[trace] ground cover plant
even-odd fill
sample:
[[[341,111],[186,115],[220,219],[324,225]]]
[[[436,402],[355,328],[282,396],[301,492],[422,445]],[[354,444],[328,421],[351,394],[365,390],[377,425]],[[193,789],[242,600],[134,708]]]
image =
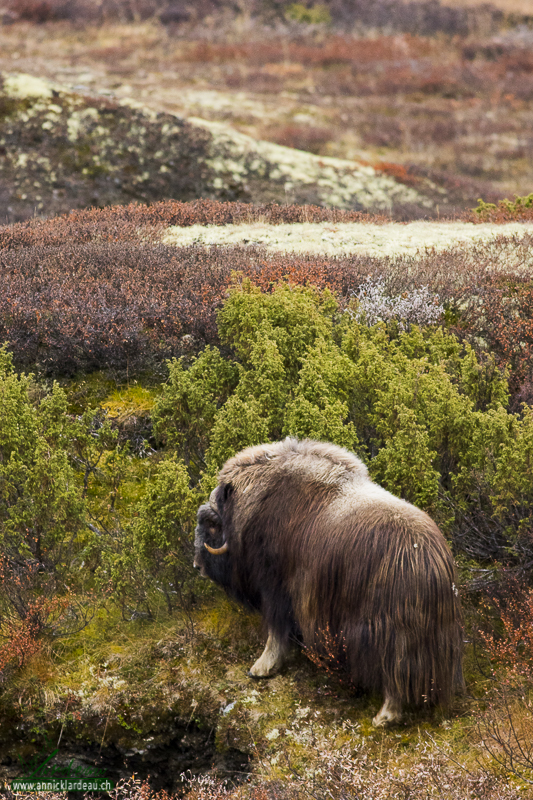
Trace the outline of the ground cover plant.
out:
[[[396,296],[424,287],[439,297],[447,318],[457,334],[482,353],[490,348],[499,367],[512,366],[510,382],[514,411],[530,397],[532,377],[529,287],[530,235],[526,233],[519,241],[501,239],[468,247],[402,257],[288,255],[268,252],[260,247],[175,247],[161,243],[168,225],[231,224],[257,219],[271,224],[303,221],[354,222],[373,219],[358,213],[309,207],[204,202],[168,203],[76,212],[47,222],[38,220],[0,228],[1,299],[0,337],[9,342],[17,364],[50,375],[72,375],[81,369],[112,368],[123,374],[165,363],[164,359],[219,342],[215,315],[224,299],[234,271],[244,274],[265,290],[283,277],[297,284],[330,287],[344,309],[369,275],[383,278],[383,292]]]
[[[426,1],[393,4],[385,2],[372,4],[365,0],[346,1],[328,0],[320,4],[284,2],[279,0],[256,2],[245,3],[245,10],[256,17],[270,21],[291,21],[313,25],[321,23],[376,28],[388,26],[399,30],[416,29],[424,33],[444,32],[454,34],[475,31],[481,26],[498,28],[505,16],[499,9],[502,4],[505,10],[519,12],[521,0],[500,0],[493,4],[486,4],[482,10],[455,3],[455,8],[444,2],[430,3]],[[236,10],[222,0],[201,0],[192,7],[186,4],[170,3],[165,0],[141,0],[134,5],[129,2],[82,0],[67,4],[62,0],[25,0],[17,3],[8,2],[5,9],[12,14],[11,20],[20,19],[41,23],[51,20],[96,21],[101,24],[115,19],[131,22],[141,19],[158,18],[166,25],[201,20],[215,11]],[[406,9],[413,16],[406,21]]]
[[[66,757],[102,760],[115,779],[151,773],[151,784],[122,783],[116,798],[188,791],[191,797],[344,797],[368,791],[370,774],[375,797],[527,797],[533,776],[528,738],[531,727],[530,636],[532,539],[530,349],[516,349],[516,306],[527,324],[530,235],[402,258],[290,256],[257,248],[180,248],[160,243],[168,224],[224,223],[250,219],[343,221],[343,213],[316,209],[201,202],[80,212],[47,222],[37,220],[1,229],[2,297],[2,423],[0,473],[3,560],[0,575],[1,750],[4,776],[17,775],[15,754],[28,745],[39,751],[48,736],[62,741]],[[372,732],[370,721],[380,699],[359,695],[328,667],[296,653],[289,669],[269,682],[251,686],[244,667],[261,647],[260,625],[194,577],[191,562],[196,508],[207,496],[225,459],[242,447],[291,434],[329,440],[352,449],[365,460],[375,481],[427,510],[440,523],[458,558],[467,619],[467,679],[471,696],[459,700],[450,715],[409,717],[399,730]],[[491,296],[490,315],[481,313],[480,299]]]
[[[505,199],[496,204],[494,203],[487,203],[480,199],[478,201],[478,205],[473,211],[471,219],[477,219],[485,221],[502,222],[514,219],[527,219],[533,216],[533,193],[523,197],[515,196],[514,200]]]
[[[436,187],[429,181],[397,180],[394,169],[376,169],[364,162],[326,158],[247,137],[229,128],[153,110],[130,101],[83,95],[63,85],[24,73],[3,74],[0,80],[0,103],[2,126],[1,149],[3,180],[1,215],[10,222],[38,215],[50,214],[90,205],[103,206],[137,200],[210,198],[260,202],[266,198],[285,202],[310,202],[347,209],[383,211],[400,217],[433,209]]]

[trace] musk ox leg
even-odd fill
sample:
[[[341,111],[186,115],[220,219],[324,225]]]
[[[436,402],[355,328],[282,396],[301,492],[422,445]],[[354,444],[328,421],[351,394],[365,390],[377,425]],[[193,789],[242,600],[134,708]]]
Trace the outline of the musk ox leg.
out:
[[[254,664],[249,671],[249,675],[253,677],[267,677],[273,674],[281,668],[288,650],[288,645],[271,632],[269,632],[265,648],[260,658]]]
[[[375,727],[381,727],[398,722],[401,718],[401,703],[396,699],[386,695],[384,704],[372,721],[372,725]]]

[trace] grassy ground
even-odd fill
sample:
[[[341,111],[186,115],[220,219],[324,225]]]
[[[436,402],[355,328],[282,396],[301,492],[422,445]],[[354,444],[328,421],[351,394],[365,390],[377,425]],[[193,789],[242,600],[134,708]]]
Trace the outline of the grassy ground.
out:
[[[87,767],[95,762],[110,780],[122,782],[115,800],[156,800],[156,792],[188,793],[190,800],[219,800],[223,798],[288,800],[369,796],[374,800],[409,797],[413,800],[515,800],[533,797],[531,691],[527,673],[516,683],[509,682],[517,652],[528,653],[526,640],[490,661],[479,635],[480,615],[490,618],[476,590],[465,596],[466,624],[465,674],[468,690],[448,711],[407,710],[401,723],[388,730],[375,730],[370,723],[381,703],[380,697],[358,692],[342,674],[297,647],[280,674],[269,680],[253,680],[246,672],[262,650],[264,637],[260,619],[236,606],[208,581],[196,578],[186,583],[181,604],[169,615],[162,595],[154,592],[150,599],[152,619],[142,612],[123,614],[104,590],[86,603],[90,623],[78,633],[47,641],[5,680],[0,703],[0,777],[7,782],[25,772],[24,766],[58,748],[56,763]],[[149,414],[162,388],[149,377],[118,386],[108,375],[98,374],[63,382],[72,412],[79,415],[87,406],[97,404],[132,444],[140,431],[150,437]],[[110,514],[127,515],[162,454],[132,451],[122,466],[120,495],[111,513],[104,483],[93,491],[93,511],[103,520]],[[462,560],[462,583],[484,570]],[[149,777],[149,786],[129,780],[133,773],[139,782]],[[98,468],[104,471],[107,455]],[[60,795],[42,795],[54,800]]]
[[[204,598],[197,608],[169,619],[162,610],[158,620],[150,623],[121,621],[110,607],[101,607],[92,623],[82,633],[37,654],[10,684],[1,701],[3,779],[11,779],[22,772],[16,757],[26,762],[48,742],[60,740],[61,761],[96,762],[113,781],[128,779],[132,772],[145,779],[149,773],[151,789],[183,793],[186,774],[208,776],[205,797],[221,797],[223,781],[237,787],[247,775],[255,786],[277,791],[276,797],[343,797],[346,791],[373,787],[374,797],[408,797],[477,798],[529,798],[527,771],[523,777],[498,777],[498,765],[481,742],[491,732],[484,717],[490,701],[484,697],[487,685],[470,647],[467,652],[466,673],[471,695],[458,699],[451,713],[407,713],[402,723],[388,731],[374,729],[370,721],[380,705],[380,698],[358,693],[335,674],[319,668],[297,649],[282,672],[270,680],[256,681],[246,673],[263,646],[260,621],[224,599],[217,590],[210,601]],[[513,718],[516,726],[525,718],[518,708]],[[258,796],[244,793],[242,787],[235,796]],[[126,790],[119,797],[130,797]]]

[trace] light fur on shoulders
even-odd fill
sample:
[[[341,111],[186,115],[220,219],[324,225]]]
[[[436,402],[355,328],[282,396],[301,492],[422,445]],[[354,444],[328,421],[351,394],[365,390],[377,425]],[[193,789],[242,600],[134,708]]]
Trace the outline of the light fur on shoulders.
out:
[[[219,475],[219,481],[223,483],[231,483],[240,477],[246,469],[269,464],[274,468],[287,469],[294,472],[311,469],[315,478],[321,477],[326,483],[338,483],[343,479],[352,481],[356,479],[369,481],[368,471],[365,465],[356,455],[341,447],[333,444],[306,439],[300,440],[291,436],[281,441],[253,446],[246,448],[227,461]]]

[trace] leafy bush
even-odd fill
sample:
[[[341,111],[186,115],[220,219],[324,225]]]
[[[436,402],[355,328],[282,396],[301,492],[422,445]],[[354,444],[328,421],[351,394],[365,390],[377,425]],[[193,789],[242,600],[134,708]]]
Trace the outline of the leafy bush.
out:
[[[77,464],[84,470],[86,505],[85,523],[88,530],[79,559],[94,578],[90,580],[104,598],[110,598],[120,609],[123,619],[154,618],[162,603],[168,613],[189,607],[193,594],[191,582],[193,553],[192,538],[199,498],[190,488],[190,479],[184,462],[175,456],[160,459],[153,465],[151,459],[133,457],[127,445],[122,445],[106,421],[98,431],[86,427],[86,450],[78,444],[78,450],[82,452]]]
[[[0,668],[15,662],[19,667],[30,654],[37,651],[42,635],[61,636],[85,624],[87,617],[86,604],[89,592],[98,586],[121,606],[125,616],[140,607],[151,612],[155,592],[162,592],[168,609],[186,604],[185,585],[192,575],[192,553],[191,536],[198,500],[189,487],[190,479],[184,463],[171,458],[163,461],[153,470],[151,482],[141,491],[139,487],[139,467],[100,412],[89,410],[76,419],[69,414],[66,393],[56,385],[46,394],[28,377],[16,374],[6,348],[0,349],[0,392],[3,400],[0,412],[0,635],[6,642],[0,648]]]
[[[516,220],[529,220],[533,219],[533,193],[526,196],[516,196],[514,201],[507,199],[500,200],[498,204],[486,202],[481,199],[478,200],[478,206],[473,210],[473,214],[477,217],[478,221],[489,222],[502,222]]]
[[[431,323],[442,306],[446,323],[454,325],[454,333],[474,346],[481,359],[490,348],[499,368],[512,367],[509,378],[515,411],[532,397],[531,289],[525,268],[531,263],[531,236],[526,233],[520,242],[505,239],[444,252],[428,252],[415,257],[382,258],[362,255],[339,257],[282,254],[251,247],[215,248],[166,246],[157,241],[165,224],[225,223],[265,216],[271,222],[315,220],[347,221],[357,215],[308,207],[251,206],[203,201],[195,203],[162,203],[149,207],[131,207],[80,212],[44,223],[39,221],[1,228],[0,337],[8,341],[18,367],[35,368],[51,376],[108,368],[130,376],[170,358],[198,352],[206,343],[220,345],[216,315],[223,302],[236,269],[268,294],[279,280],[331,289],[343,308],[355,295],[370,321],[403,317],[416,324]],[[139,244],[139,230],[145,240]]]
[[[85,503],[72,461],[71,441],[78,432],[79,424],[68,416],[65,393],[55,385],[49,394],[41,393],[30,377],[15,374],[11,358],[4,347],[0,351],[0,494],[0,639],[4,642],[0,648],[0,670],[13,666],[22,666],[27,657],[39,649],[41,637],[62,635],[85,624],[84,601],[70,594],[70,585],[79,583],[74,577],[77,571],[74,566],[80,554],[85,518]]]
[[[328,8],[324,5],[315,4],[309,7],[301,3],[291,3],[285,11],[286,18],[300,23],[315,24],[327,24],[331,23],[331,15]]]
[[[208,439],[217,411],[226,401],[237,384],[239,374],[237,365],[224,360],[218,350],[208,346],[189,367],[185,369],[185,358],[169,362],[169,378],[162,394],[158,400],[152,416],[155,435],[167,446],[176,451],[185,462],[192,477],[198,479],[201,469],[205,467],[205,454],[208,444]]]
[[[176,595],[183,580],[183,570],[185,565],[192,566],[192,532],[195,526],[198,498],[189,487],[190,480],[184,463],[174,458],[167,458],[159,464],[154,477],[137,507],[134,534],[135,551],[149,564],[150,573],[165,587],[174,587],[170,590]],[[167,596],[167,603],[170,609],[174,605]]]
[[[30,378],[15,374],[10,356],[4,347],[0,352],[0,382],[3,401],[0,410],[0,438],[1,544],[3,552],[10,561],[15,572],[20,568],[28,574],[60,572],[73,556],[73,543],[83,523],[84,505],[80,490],[76,486],[74,469],[69,461],[69,443],[76,427],[67,414],[66,395],[55,385],[50,394],[40,397]]]
[[[165,386],[153,412],[157,429],[182,457],[190,448],[185,431],[192,420],[197,446],[191,475],[195,482],[204,474],[203,492],[212,486],[213,477],[226,459],[243,447],[289,435],[332,441],[357,451],[368,464],[372,476],[385,487],[429,511],[452,537],[457,548],[477,559],[509,559],[518,565],[527,563],[532,554],[533,542],[529,534],[533,507],[533,481],[529,470],[533,417],[526,408],[522,416],[507,412],[508,392],[506,379],[496,368],[493,358],[478,359],[472,347],[438,328],[413,326],[409,330],[377,324],[368,328],[351,313],[342,313],[330,292],[281,283],[266,295],[246,279],[234,285],[218,316],[221,340],[234,351],[232,368],[210,347],[186,369],[183,361],[170,364],[170,383]]]
[[[509,378],[510,388],[514,398],[514,410],[518,410],[523,402],[529,403],[533,402],[533,283],[527,274],[518,274],[505,270],[487,275],[481,284],[475,280],[467,283],[461,316],[461,325],[472,337],[476,337],[478,345],[494,354],[500,367],[509,369]]]

